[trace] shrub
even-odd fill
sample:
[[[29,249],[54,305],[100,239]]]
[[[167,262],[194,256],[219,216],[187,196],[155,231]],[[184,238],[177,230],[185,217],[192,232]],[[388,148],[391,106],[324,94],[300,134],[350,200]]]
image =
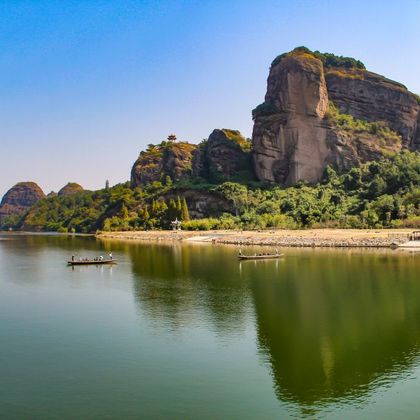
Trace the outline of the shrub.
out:
[[[406,219],[399,219],[391,221],[390,226],[396,228],[407,228],[420,229],[420,216],[412,216]]]
[[[298,54],[307,55],[320,59],[325,67],[330,68],[334,67],[334,68],[357,69],[365,70],[366,68],[364,64],[359,60],[355,59],[351,57],[340,56],[330,53],[322,53],[319,51],[311,51],[308,47],[300,46],[289,52],[277,56],[273,61],[271,65],[272,66],[279,64],[285,57]]]
[[[268,116],[279,113],[279,110],[273,104],[266,102],[262,103],[252,110],[252,118],[254,119],[259,116]]]
[[[218,219],[210,218],[202,218],[204,219],[200,219],[190,220],[182,223],[182,228],[185,230],[195,231],[202,230],[206,231],[209,230],[217,229],[219,224],[219,223]]]

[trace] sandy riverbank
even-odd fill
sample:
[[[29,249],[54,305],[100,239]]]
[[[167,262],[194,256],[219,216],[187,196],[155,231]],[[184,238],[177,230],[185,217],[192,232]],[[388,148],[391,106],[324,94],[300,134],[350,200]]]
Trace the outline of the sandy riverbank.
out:
[[[251,245],[302,247],[389,247],[394,243],[403,243],[407,241],[408,236],[413,229],[377,230],[341,229],[308,229],[306,230],[287,230],[253,231],[226,230],[210,231],[157,231],[103,232],[96,236],[102,239],[115,239],[139,241],[170,241],[203,242],[218,244]]]

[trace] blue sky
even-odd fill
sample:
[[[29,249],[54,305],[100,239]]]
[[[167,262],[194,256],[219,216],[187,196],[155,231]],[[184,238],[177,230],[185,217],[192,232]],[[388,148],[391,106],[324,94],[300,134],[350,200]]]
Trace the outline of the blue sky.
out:
[[[126,1],[122,0],[88,1],[5,0],[0,3],[0,143],[1,147],[0,196],[17,181],[32,180],[36,182],[47,192],[57,190],[70,180],[92,189],[102,187],[108,178],[111,184],[128,180],[131,166],[138,154],[148,143],[162,141],[172,131],[181,139],[198,142],[209,135],[214,128],[237,128],[246,136],[251,136],[252,128],[251,110],[264,99],[269,64],[276,55],[302,45],[313,49],[357,57],[371,70],[401,82],[414,92],[420,92],[420,0],[386,1],[297,1]]]

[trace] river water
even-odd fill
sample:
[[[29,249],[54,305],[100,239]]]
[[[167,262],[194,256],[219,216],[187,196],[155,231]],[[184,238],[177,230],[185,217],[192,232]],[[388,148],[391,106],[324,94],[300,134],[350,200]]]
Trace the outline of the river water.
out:
[[[103,242],[90,237],[47,235],[0,235],[0,417],[9,419],[198,418],[419,418],[420,412],[420,255],[397,251],[285,249],[283,260],[237,262],[235,247],[190,244],[137,244],[117,241]],[[111,249],[120,263],[116,266],[67,267],[65,261],[73,254],[85,256],[106,255]]]

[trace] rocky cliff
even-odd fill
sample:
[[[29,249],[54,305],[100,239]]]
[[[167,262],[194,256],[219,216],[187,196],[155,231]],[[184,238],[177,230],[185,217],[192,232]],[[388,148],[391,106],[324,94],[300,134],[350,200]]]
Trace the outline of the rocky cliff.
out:
[[[0,221],[9,216],[18,216],[22,214],[30,208],[34,204],[46,196],[45,195],[39,186],[33,182],[19,182],[6,192],[0,204]]]
[[[197,145],[186,142],[171,142],[165,141],[158,145],[149,145],[146,151],[142,151],[133,166],[131,172],[131,183],[133,187],[143,186],[156,181],[166,182],[167,176],[174,182],[195,178],[201,178],[206,181],[213,182],[219,182],[236,178],[247,179],[252,178],[251,159],[250,151],[251,143],[242,136],[239,131],[226,129],[216,129],[210,135],[208,139]]]
[[[320,180],[327,165],[331,165],[340,171],[356,166],[365,161],[376,159],[382,155],[396,152],[402,147],[417,149],[420,145],[420,135],[418,126],[420,106],[417,98],[402,85],[365,70],[363,64],[353,59],[312,52],[305,48],[297,48],[291,52],[281,55],[274,60],[269,73],[265,102],[254,109],[253,150],[255,172],[259,180],[291,185],[301,179],[313,183]]]
[[[185,142],[163,142],[158,145],[149,145],[146,151],[142,151],[132,167],[131,174],[131,183],[133,187],[143,186],[156,181],[166,182],[166,177],[170,177],[172,181],[176,182],[191,176],[192,170],[192,161],[193,153],[196,149],[197,145],[192,144]]]
[[[344,114],[349,114],[356,118],[371,122],[380,121],[387,122],[390,128],[399,133],[402,137],[404,147],[416,149],[416,132],[420,106],[415,95],[409,91],[401,84],[369,71],[356,69],[327,69],[325,76],[329,98],[339,109]]]
[[[220,217],[221,214],[226,213],[233,213],[234,211],[233,207],[229,201],[224,198],[221,194],[215,191],[199,190],[180,188],[175,188],[161,197],[168,202],[171,198],[175,200],[179,197],[185,198],[188,206],[189,214],[192,219],[197,219],[205,217]]]
[[[251,145],[250,141],[244,138],[239,131],[227,129],[215,129],[210,135],[207,141],[200,144],[194,154],[193,163],[193,175],[213,182],[221,182],[234,179],[238,179],[247,180],[254,177],[251,170],[251,154],[250,156]]]

